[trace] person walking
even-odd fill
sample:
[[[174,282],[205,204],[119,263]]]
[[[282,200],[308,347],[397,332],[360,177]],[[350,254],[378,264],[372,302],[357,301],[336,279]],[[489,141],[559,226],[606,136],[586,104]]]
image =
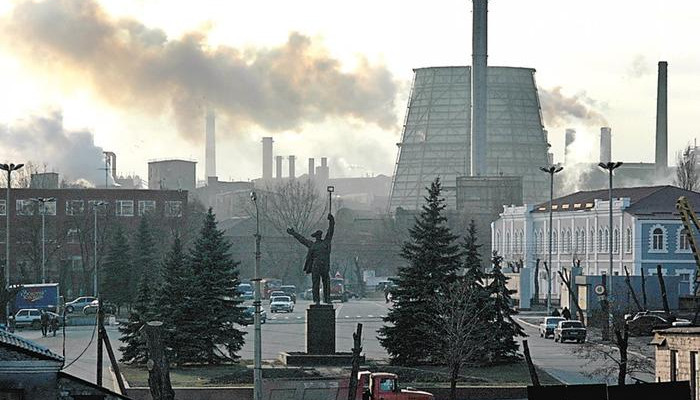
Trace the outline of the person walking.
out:
[[[568,307],[564,307],[564,308],[562,311],[562,317],[563,317],[567,320],[571,320],[571,313]]]
[[[56,335],[56,333],[59,327],[59,319],[58,315],[54,315],[51,319],[51,330],[53,333],[54,338]]]
[[[46,311],[42,309],[41,312],[40,317],[40,321],[42,333],[42,337],[46,337],[48,333],[49,323],[49,316],[46,312]]]

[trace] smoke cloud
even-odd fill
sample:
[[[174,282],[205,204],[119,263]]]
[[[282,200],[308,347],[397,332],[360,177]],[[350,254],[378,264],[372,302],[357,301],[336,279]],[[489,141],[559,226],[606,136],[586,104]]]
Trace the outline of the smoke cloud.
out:
[[[551,89],[545,89],[540,87],[538,89],[544,121],[547,128],[562,127],[566,127],[576,124],[581,124],[591,127],[609,126],[608,122],[599,110],[600,106],[596,101],[588,97],[585,92],[578,93],[572,96],[566,96],[561,92],[562,88],[558,87]]]
[[[344,72],[339,61],[331,57],[308,37],[293,32],[282,46],[270,48],[240,49],[228,47],[209,48],[204,33],[193,32],[176,39],[168,38],[162,30],[150,28],[133,19],[117,19],[110,16],[93,0],[70,0],[38,1],[20,0],[6,18],[0,20],[0,42],[25,59],[28,65],[54,75],[60,74],[63,82],[71,78],[81,86],[88,85],[103,99],[110,104],[156,115],[169,115],[175,119],[180,135],[191,140],[201,141],[202,121],[206,107],[212,107],[230,123],[228,132],[241,132],[255,125],[268,131],[283,130],[298,130],[304,123],[323,121],[330,117],[350,118],[374,124],[386,129],[395,127],[394,101],[397,91],[397,82],[384,66],[375,66],[362,59],[352,72]]]
[[[2,155],[5,160],[11,160],[16,163],[25,163],[30,160],[35,160],[41,156],[41,163],[46,163],[48,169],[60,173],[60,178],[69,181],[88,181],[93,185],[104,182],[104,172],[98,170],[104,166],[103,149],[94,145],[93,134],[87,131],[64,131],[62,112],[54,111],[45,116],[33,116],[26,120],[18,121],[0,131],[0,141],[3,145]]]

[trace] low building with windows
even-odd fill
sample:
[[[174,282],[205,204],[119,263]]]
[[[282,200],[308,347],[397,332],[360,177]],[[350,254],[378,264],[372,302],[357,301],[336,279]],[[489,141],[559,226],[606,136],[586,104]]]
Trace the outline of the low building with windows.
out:
[[[608,190],[582,191],[555,199],[552,203],[552,289],[554,298],[558,298],[561,284],[556,272],[580,260],[583,275],[624,275],[625,266],[631,275],[655,274],[657,265],[662,265],[663,274],[680,277],[679,295],[692,292],[694,272],[696,266],[686,233],[675,207],[678,197],[686,196],[696,211],[700,205],[700,193],[684,190],[671,185],[613,189],[612,195],[613,225],[609,223],[610,204]],[[529,267],[534,267],[539,259],[539,288],[546,288],[547,280],[543,263],[549,259],[549,201],[537,205],[505,206],[498,219],[491,224],[492,249],[502,255],[506,264],[522,262]],[[545,289],[539,291],[541,299],[547,295]],[[612,272],[610,268],[610,255],[612,251],[613,258]],[[610,235],[614,241],[610,249]]]
[[[10,284],[42,283],[42,275],[45,271],[47,282],[61,282],[61,294],[71,297],[93,293],[85,286],[91,282],[96,253],[98,265],[106,250],[105,245],[113,228],[118,225],[131,232],[137,228],[142,217],[148,215],[153,217],[153,223],[167,225],[170,231],[183,226],[189,192],[176,190],[106,189],[65,188],[61,189],[45,189],[19,188],[10,190],[10,207],[7,207],[5,196],[0,201],[0,256],[4,266],[6,250],[6,221],[9,211],[10,233]]]
[[[700,327],[675,327],[656,331],[651,344],[655,346],[655,376],[657,382],[689,381],[692,400],[700,400]]]

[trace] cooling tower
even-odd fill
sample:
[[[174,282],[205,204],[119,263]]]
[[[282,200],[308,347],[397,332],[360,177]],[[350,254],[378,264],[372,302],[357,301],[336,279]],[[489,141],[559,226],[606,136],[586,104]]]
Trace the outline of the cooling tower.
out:
[[[441,179],[448,208],[456,209],[456,177],[470,175],[471,153],[470,137],[471,133],[471,87],[469,67],[431,67],[415,69],[412,87],[392,183],[390,206],[391,211],[399,207],[409,210],[418,210],[424,202],[425,190],[438,175]],[[534,78],[534,69],[510,67],[489,67],[487,89],[488,127],[485,175],[521,176],[523,180],[523,201],[533,205],[548,199],[548,176],[539,171],[539,167],[548,165],[547,146],[543,129],[539,99]]]

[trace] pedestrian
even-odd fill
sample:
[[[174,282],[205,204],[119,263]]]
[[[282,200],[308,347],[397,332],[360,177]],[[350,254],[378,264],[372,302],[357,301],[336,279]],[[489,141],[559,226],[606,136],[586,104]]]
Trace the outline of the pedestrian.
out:
[[[557,317],[561,316],[561,315],[558,310],[557,308],[554,308],[552,312],[551,311],[551,316]]]
[[[571,313],[568,307],[564,307],[564,308],[562,311],[562,317],[563,317],[567,320],[571,320]]]
[[[385,302],[388,303],[390,302],[390,298],[391,298],[389,285],[387,284],[384,289]]]
[[[58,331],[59,325],[59,319],[58,315],[54,315],[51,319],[51,329],[55,338],[56,334],[57,329]]]
[[[40,321],[42,333],[42,336],[45,337],[47,336],[49,325],[49,316],[46,312],[45,310],[41,310]]]
[[[16,325],[15,318],[15,317],[11,315],[11,316],[8,317],[9,323],[9,332],[14,334]]]

